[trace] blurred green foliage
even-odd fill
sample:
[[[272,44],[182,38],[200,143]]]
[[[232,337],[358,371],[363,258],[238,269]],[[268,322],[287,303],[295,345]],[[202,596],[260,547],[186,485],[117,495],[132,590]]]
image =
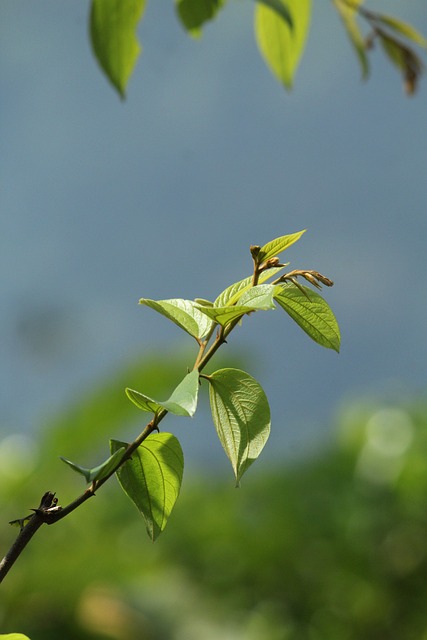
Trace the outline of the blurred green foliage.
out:
[[[183,490],[166,530],[154,546],[146,536],[144,522],[114,481],[107,484],[100,494],[55,526],[42,528],[1,586],[0,632],[20,631],[34,640],[217,640],[376,640],[427,639],[427,405],[414,402],[406,407],[368,403],[348,407],[339,418],[336,440],[312,457],[266,471],[265,458],[236,491],[231,476],[214,478],[211,473],[184,479]],[[7,521],[27,514],[29,504],[35,506],[44,490],[55,488],[64,504],[84,488],[78,476],[56,461],[59,454],[69,455],[84,464],[110,436],[126,437],[127,429],[135,434],[134,410],[122,391],[127,384],[160,394],[173,387],[182,374],[182,360],[160,364],[158,358],[127,368],[118,377],[86,395],[44,429],[37,451],[31,441],[16,435],[27,448],[26,464],[14,465],[10,438],[0,442],[1,549],[5,551],[16,533]]]

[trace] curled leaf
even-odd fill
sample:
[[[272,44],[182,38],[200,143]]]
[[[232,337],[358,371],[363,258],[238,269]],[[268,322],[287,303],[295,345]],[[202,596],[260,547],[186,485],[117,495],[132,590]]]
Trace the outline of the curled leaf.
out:
[[[175,389],[169,399],[164,401],[157,401],[137,391],[127,388],[126,393],[129,399],[139,408],[145,411],[156,413],[163,409],[175,415],[192,417],[196,411],[199,385],[199,374],[196,369],[185,376],[185,377]]]

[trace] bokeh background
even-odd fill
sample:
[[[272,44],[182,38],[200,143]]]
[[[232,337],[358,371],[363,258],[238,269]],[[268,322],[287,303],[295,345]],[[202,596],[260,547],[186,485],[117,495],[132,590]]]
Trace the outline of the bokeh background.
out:
[[[427,621],[420,606],[425,572],[425,449],[426,321],[427,301],[424,272],[427,198],[426,83],[411,100],[404,95],[400,79],[379,50],[372,52],[372,79],[362,84],[357,62],[330,3],[315,3],[307,48],[291,95],[283,91],[265,67],[254,45],[251,2],[231,2],[197,42],[185,36],[170,3],[149,3],[139,34],[144,49],[124,102],[120,101],[96,65],[87,36],[88,2],[2,0],[0,9],[1,349],[0,489],[2,522],[22,515],[47,487],[57,490],[65,503],[81,488],[77,479],[57,461],[60,454],[90,465],[111,437],[131,436],[140,417],[123,395],[125,385],[166,396],[193,358],[191,339],[148,309],[137,307],[138,297],[214,297],[226,286],[250,273],[249,247],[307,227],[307,234],[287,252],[292,268],[316,268],[336,282],[325,294],[342,328],[342,349],[339,356],[314,344],[279,311],[247,319],[228,345],[224,357],[252,373],[266,389],[272,409],[273,429],[269,444],[239,492],[232,492],[233,481],[204,404],[192,422],[171,420],[169,427],[183,443],[186,465],[184,490],[169,529],[153,547],[145,537],[143,524],[114,486],[90,506],[35,543],[13,572],[0,615],[5,630],[24,630],[34,638],[80,638],[281,638],[427,638]],[[425,1],[386,0],[369,6],[401,17],[427,34]],[[103,617],[116,606],[118,623],[102,628]],[[3,525],[0,540],[5,550],[14,534]],[[403,471],[415,467],[408,481]]]

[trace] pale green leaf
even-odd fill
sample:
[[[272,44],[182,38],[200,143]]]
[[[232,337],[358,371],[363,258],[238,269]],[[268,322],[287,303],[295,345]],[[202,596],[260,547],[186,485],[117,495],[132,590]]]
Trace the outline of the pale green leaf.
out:
[[[256,310],[254,306],[250,306],[234,305],[236,306],[214,307],[200,307],[201,311],[217,323],[224,327],[246,314]]]
[[[266,261],[271,258],[278,256],[281,252],[287,249],[292,245],[299,240],[306,230],[302,230],[302,231],[292,234],[279,237],[267,243],[263,246],[261,248],[258,255],[258,260],[260,263]]]
[[[127,461],[117,470],[117,477],[124,491],[133,502],[145,519],[148,535],[154,541],[164,529],[180,491],[184,466],[183,453],[179,442],[173,434],[161,432],[163,433],[149,435]],[[113,453],[128,444],[111,439],[110,444]]]
[[[257,43],[260,51],[271,71],[288,89],[292,88],[294,76],[304,49],[309,28],[311,12],[311,0],[280,0],[292,19],[293,27],[279,15],[277,11],[257,2],[255,17],[255,31]]]
[[[213,420],[221,443],[232,465],[236,478],[237,486],[245,471],[259,456],[269,436],[270,430],[270,411],[267,398],[262,388],[256,380],[244,371],[228,368],[219,370],[208,377],[210,401]]]
[[[133,70],[141,49],[136,36],[136,29],[145,9],[146,0],[92,0],[90,19],[90,30],[92,46],[96,57],[101,67],[113,85],[122,97],[124,97],[128,81]]]
[[[87,482],[90,483],[96,480],[100,480],[109,475],[109,474],[120,461],[125,451],[124,449],[121,449],[116,452],[100,465],[94,468],[87,468],[80,466],[61,456],[60,459],[69,466],[76,472],[84,476]]]
[[[411,25],[404,22],[391,16],[379,14],[377,17],[378,20],[391,29],[399,33],[422,47],[427,48],[427,39]]]
[[[227,0],[175,0],[176,9],[179,19],[186,30],[194,37],[199,37],[201,34],[201,28],[203,24],[215,18],[216,15],[225,4]]]
[[[342,0],[332,0],[340,16],[345,28],[350,41],[353,46],[359,60],[363,78],[367,77],[369,73],[369,62],[366,53],[366,46],[364,37],[357,22],[357,9],[358,5],[362,4],[363,0],[355,0],[351,6]]]
[[[239,301],[239,305],[246,306],[250,306],[254,309],[267,310],[275,308],[273,298],[278,289],[278,285],[264,284],[259,284],[251,288],[243,294]]]
[[[242,295],[252,287],[252,275],[227,287],[216,299],[214,303],[214,307],[222,307],[234,305],[240,299]],[[275,267],[264,270],[259,277],[258,283],[261,284],[274,276],[284,268],[282,267]]]
[[[238,305],[226,306],[220,307],[216,306],[210,307],[200,307],[201,311],[217,323],[224,327],[246,314],[259,310],[267,310],[275,308],[273,300],[276,289],[274,285],[268,284],[264,284],[253,286],[244,287],[244,293],[242,294],[243,288],[240,288],[239,293],[240,297]]]
[[[300,289],[292,284],[286,284],[281,286],[281,292],[275,295],[275,299],[280,305],[299,326],[316,342],[325,347],[333,349],[338,352],[340,347],[340,332],[337,322],[333,313],[326,301],[317,293],[307,287],[300,285]]]
[[[8,634],[0,634],[0,639],[11,640],[29,640],[31,639],[27,636],[20,633],[12,633]]]
[[[293,29],[293,20],[292,15],[289,10],[286,4],[280,0],[254,0],[260,3],[271,9],[277,13],[288,25],[291,30]]]
[[[195,301],[180,299],[172,299],[156,301],[151,299],[141,298],[138,303],[149,307],[166,317],[188,333],[197,340],[201,340],[208,334],[212,327],[212,322],[199,310],[199,306]]]
[[[130,400],[139,408],[145,411],[156,413],[163,409],[175,415],[192,417],[196,411],[199,385],[199,374],[196,369],[185,376],[185,377],[175,389],[169,399],[165,401],[158,401],[147,396],[137,391],[127,388],[126,393]]]

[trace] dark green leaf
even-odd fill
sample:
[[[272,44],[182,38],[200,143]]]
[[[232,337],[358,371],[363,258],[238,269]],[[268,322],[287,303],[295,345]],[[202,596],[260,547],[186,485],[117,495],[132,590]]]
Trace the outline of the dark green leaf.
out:
[[[113,85],[122,97],[124,97],[128,81],[133,70],[141,49],[136,36],[136,30],[145,8],[146,0],[92,0],[90,20],[90,31],[92,44],[95,55],[100,65]]]
[[[281,292],[275,295],[275,299],[280,305],[301,328],[316,342],[325,347],[333,349],[338,352],[340,347],[340,333],[338,325],[334,315],[329,306],[320,295],[307,287],[301,285],[298,287],[292,284],[286,284],[281,286]]]
[[[149,537],[154,541],[164,529],[180,491],[184,466],[183,453],[179,442],[174,435],[162,432],[158,434],[151,434],[138,448],[117,472],[118,479],[124,491],[133,502],[145,519]],[[113,439],[110,444],[113,453],[128,444]]]
[[[181,22],[187,31],[193,36],[198,37],[201,33],[201,28],[204,23],[214,18],[218,12],[225,4],[226,0],[176,0],[176,10]]]
[[[232,465],[236,478],[237,486],[246,469],[257,459],[267,440],[270,432],[270,411],[266,395],[257,381],[248,374],[241,370],[228,368],[219,370],[208,377],[210,385],[209,389],[211,409],[214,423],[221,443]]]
[[[193,416],[196,410],[197,406],[199,383],[199,374],[196,370],[187,374],[181,382],[175,389],[169,399],[165,401],[157,401],[137,391],[127,388],[126,393],[130,400],[139,408],[145,411],[156,413],[163,409],[175,415],[186,416]]]

